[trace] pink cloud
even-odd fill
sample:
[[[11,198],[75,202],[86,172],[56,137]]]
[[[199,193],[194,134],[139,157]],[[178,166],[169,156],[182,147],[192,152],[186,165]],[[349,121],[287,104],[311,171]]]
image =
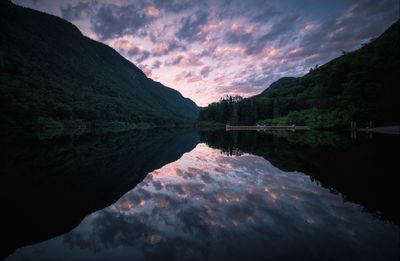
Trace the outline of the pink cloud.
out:
[[[165,61],[165,65],[168,66],[179,65],[181,61],[184,57],[183,55],[179,55],[168,59]]]
[[[212,80],[216,83],[219,84],[220,84],[226,81],[226,77],[223,75],[216,77]]]
[[[223,26],[225,22],[224,21],[220,21],[220,22],[211,23],[204,25],[201,29],[202,32],[205,33],[219,29]]]
[[[174,82],[180,82],[182,79],[182,74],[177,74],[174,79]]]
[[[187,67],[196,66],[200,66],[204,64],[201,58],[202,58],[201,55],[191,53],[185,54],[184,55],[183,53],[171,58],[170,58],[165,61],[165,65],[170,66],[175,66],[173,65]]]
[[[203,65],[203,63],[200,55],[197,55],[189,53],[188,55],[184,56],[182,60],[181,60],[179,64],[182,66],[199,66]]]
[[[135,47],[131,42],[125,39],[120,39],[122,40],[118,40],[114,43],[114,47],[118,49],[119,50],[126,51]]]
[[[188,83],[192,83],[199,82],[204,80],[202,76],[199,75],[192,71],[185,71],[175,76],[174,81],[175,82],[179,82],[183,80],[184,80]]]
[[[302,30],[304,32],[308,32],[316,28],[318,26],[314,23],[310,23],[306,24]]]
[[[158,55],[163,55],[167,54],[170,49],[170,47],[168,43],[162,42],[161,43],[157,43],[153,49],[152,50],[153,55],[157,56]]]
[[[147,77],[151,77],[152,75],[152,69],[147,66],[148,65],[142,64],[138,64],[138,67],[145,73]]]
[[[242,47],[218,47],[214,49],[212,55],[215,58],[221,58],[231,56],[241,55],[245,54],[246,49]]]
[[[155,7],[152,6],[147,9],[147,14],[152,17],[156,17],[160,14],[160,10]]]
[[[203,80],[204,79],[200,76],[196,76],[198,75],[194,76],[193,76],[187,79],[186,81],[190,83],[198,82]]]

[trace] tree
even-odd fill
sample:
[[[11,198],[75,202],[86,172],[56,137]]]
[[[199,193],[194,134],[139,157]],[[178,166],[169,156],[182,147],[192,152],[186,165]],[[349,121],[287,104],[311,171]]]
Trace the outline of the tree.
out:
[[[277,118],[280,116],[279,109],[279,105],[278,100],[279,99],[275,98],[273,104],[273,118]]]

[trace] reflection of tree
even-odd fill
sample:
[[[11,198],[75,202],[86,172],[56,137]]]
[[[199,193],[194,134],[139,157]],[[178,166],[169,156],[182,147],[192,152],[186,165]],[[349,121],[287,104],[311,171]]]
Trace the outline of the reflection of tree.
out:
[[[4,157],[0,157],[1,171],[1,202],[4,207],[9,210],[2,227],[3,242],[9,244],[2,248],[7,252],[18,246],[43,240],[66,232],[78,224],[87,214],[111,204],[141,181],[149,172],[177,159],[184,153],[193,149],[198,142],[197,133],[184,131],[177,132],[147,131],[145,132],[131,132],[112,134],[61,137],[54,139],[39,140],[32,137],[12,137],[2,136],[0,143]],[[34,203],[24,204],[27,200]]]
[[[228,156],[240,156],[244,154],[241,150],[237,149],[232,149],[228,150],[222,150],[221,153]]]
[[[373,245],[368,254],[379,254],[384,249],[386,256],[392,256],[397,254],[396,235],[392,233],[395,225],[376,221],[369,215],[361,212],[358,206],[351,204],[344,204],[340,195],[333,196],[328,191],[309,181],[307,176],[279,170],[261,157],[247,154],[241,157],[226,157],[202,144],[180,159],[161,168],[151,174],[137,187],[131,190],[111,206],[90,215],[76,228],[64,236],[30,247],[25,248],[20,251],[22,257],[29,256],[39,247],[44,255],[37,254],[36,258],[41,260],[50,259],[72,251],[91,260],[100,260],[112,255],[124,260],[263,260],[267,257],[272,260],[285,260],[289,259],[314,260],[315,256],[322,257],[335,255],[338,260],[346,259],[349,252],[342,249],[351,249],[356,253],[364,254],[365,245]],[[202,178],[206,175],[212,176],[212,181],[205,183]],[[291,249],[289,255],[281,251],[281,249]],[[353,260],[361,257],[354,253]],[[157,188],[161,181],[163,189]],[[340,230],[332,223],[340,225]],[[200,166],[198,170],[192,166]]]
[[[380,136],[373,140],[365,139],[351,140],[346,133],[320,132],[313,131],[303,132],[287,132],[265,133],[250,131],[225,132],[202,132],[200,135],[202,142],[206,142],[210,147],[218,148],[225,152],[241,151],[243,153],[250,153],[262,156],[279,168],[286,171],[301,171],[319,182],[324,186],[342,193],[348,199],[362,204],[366,209],[375,213],[383,213],[383,216],[400,223],[400,214],[395,208],[392,203],[393,198],[397,198],[398,191],[394,173],[398,172],[396,164],[396,155],[391,152],[396,151],[400,145],[400,140],[396,137]]]

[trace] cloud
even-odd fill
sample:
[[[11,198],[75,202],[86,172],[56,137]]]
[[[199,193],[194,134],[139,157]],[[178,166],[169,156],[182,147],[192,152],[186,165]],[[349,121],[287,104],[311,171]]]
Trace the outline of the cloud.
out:
[[[13,2],[20,5],[30,4],[34,6],[35,5],[43,4],[44,0],[15,0],[11,1]]]
[[[199,55],[191,53],[190,53],[186,55],[182,59],[179,64],[182,66],[188,67],[189,66],[200,66],[204,64],[202,60],[202,57]]]
[[[145,64],[138,64],[138,67],[145,73],[147,77],[151,77],[152,75],[152,70],[150,67]]]
[[[246,53],[246,48],[244,47],[216,47],[210,49],[208,55],[212,56],[214,58],[226,60],[229,57],[235,57],[240,56]]]
[[[349,51],[359,48],[364,43],[379,35],[398,18],[398,0],[383,0],[379,1],[367,0],[329,1],[324,4],[294,1],[236,0],[168,0],[137,0],[133,1],[85,0],[77,0],[61,6],[61,1],[44,1],[12,0],[17,3],[61,16],[73,22],[87,35],[111,45],[127,58],[145,68],[147,75],[151,75],[152,70],[156,70],[159,81],[183,92],[187,96],[199,103],[204,104],[217,100],[227,93],[248,96],[259,92],[281,77],[286,76],[299,76],[305,73],[316,64],[322,64],[340,55],[342,50]],[[200,83],[207,87],[200,93]],[[188,70],[193,72],[191,76],[187,75]]]
[[[118,39],[112,43],[112,46],[116,49],[123,55],[139,63],[144,61],[151,57],[151,52],[148,51],[143,48],[145,47],[134,45],[133,41],[132,40],[122,39]]]
[[[217,84],[218,85],[219,85],[226,82],[227,78],[225,77],[227,76],[222,75],[215,77],[213,80],[213,82]]]
[[[251,22],[258,23],[265,23],[275,18],[275,16],[281,14],[282,12],[277,10],[275,7],[268,5],[261,8],[257,8],[258,12],[251,18]],[[268,4],[265,2],[264,0],[264,4]]]
[[[162,63],[161,61],[157,60],[153,63],[152,68],[153,69],[159,69]]]
[[[71,5],[69,2],[65,7],[60,7],[61,15],[62,17],[66,19],[71,21],[75,20],[80,19],[86,14],[87,16],[90,15],[91,9],[95,4],[96,6],[97,1],[93,1],[89,2],[79,2],[75,5]]]
[[[172,0],[168,1],[162,0],[154,0],[154,5],[166,12],[174,13],[176,14],[181,13],[188,10],[200,5],[204,4],[207,2],[200,0],[195,1],[191,0]]]
[[[150,57],[150,52],[146,51],[143,51],[139,53],[140,54],[135,57],[137,57],[136,61],[139,62],[140,62],[144,61]],[[130,54],[131,54],[133,50],[131,50],[127,53]],[[135,51],[136,53],[136,50]]]
[[[189,83],[193,83],[198,82],[203,80],[203,77],[200,76],[195,73],[196,72],[190,71],[183,71],[183,72],[177,75],[176,75],[174,80],[175,82],[179,82],[183,80],[184,80]]]
[[[237,94],[235,95],[245,96],[254,95],[259,93],[267,87],[269,82],[274,78],[274,74],[261,74],[254,72],[244,76],[240,76],[236,78],[227,80],[225,77],[221,76],[214,79],[214,82],[217,83],[216,90],[220,95],[221,97],[228,94],[230,95]]]
[[[276,40],[277,37],[281,37],[295,28],[296,24],[299,20],[301,16],[297,14],[288,14],[279,20],[275,21],[274,22],[270,31],[259,38],[258,41],[264,42],[265,41],[272,40]]]
[[[240,43],[245,45],[249,43],[249,42],[253,40],[253,36],[255,31],[255,27],[253,26],[249,26],[246,28],[243,26],[234,23],[231,27],[227,32],[225,36],[225,39],[228,43],[233,44]]]
[[[165,66],[172,66],[179,65],[182,60],[185,57],[182,55],[178,55],[178,56],[170,58],[165,61]]]
[[[176,83],[181,81],[182,79],[182,74],[177,74],[174,79],[175,84]]]
[[[176,34],[176,37],[180,39],[184,40],[188,42],[192,42],[199,39],[201,37],[197,34],[201,33],[202,26],[206,24],[208,17],[208,12],[204,10],[198,10],[195,14],[182,18],[180,22],[181,26]]]
[[[396,13],[398,12],[398,8],[399,2],[396,0],[383,0],[379,1],[369,0],[365,0],[361,1],[357,0],[352,0],[351,2],[353,3],[352,12],[359,15],[360,16],[373,16],[381,14],[386,12],[390,12],[395,11]]]
[[[180,44],[179,42],[174,40],[169,40],[171,41],[164,42],[160,42],[156,43],[154,48],[152,50],[152,55],[155,56],[163,56],[168,54],[176,50],[181,49],[179,50],[184,50],[186,49],[184,45]]]
[[[211,66],[204,66],[200,71],[200,75],[205,78],[207,78],[208,77],[210,72],[212,72]]]
[[[189,83],[199,82],[203,80],[203,78],[199,76],[193,76],[189,78],[188,77],[186,81]]]
[[[166,66],[175,66],[190,67],[201,66],[205,63],[202,60],[202,56],[199,54],[190,53],[184,54],[183,53],[176,56],[177,57],[172,57],[166,60],[165,63]]]
[[[120,6],[113,4],[103,4],[94,16],[92,16],[91,21],[92,30],[98,35],[101,40],[105,40],[113,38],[117,38],[126,35],[130,35],[134,34],[141,28],[149,24],[156,18],[147,14],[146,9],[141,9],[134,5],[130,5]]]
[[[396,19],[397,12],[388,6],[396,6],[396,1],[390,0],[383,0],[370,5],[368,1],[358,1],[348,9],[346,13],[339,17],[326,19],[318,23],[305,27],[306,32],[299,42],[299,47],[303,50],[297,54],[297,57],[302,57],[314,56],[309,60],[318,61],[317,57],[321,57],[321,61],[332,58],[339,55],[342,50],[349,51],[360,47],[361,43],[381,33]]]
[[[149,6],[151,7],[147,8],[147,13],[149,16],[156,17],[160,15],[160,10],[153,6]]]
[[[135,46],[133,47],[127,51],[127,56],[136,58],[135,59],[135,61],[139,62],[139,63],[144,61],[150,57],[151,55],[152,54],[148,51],[142,49],[138,47]]]

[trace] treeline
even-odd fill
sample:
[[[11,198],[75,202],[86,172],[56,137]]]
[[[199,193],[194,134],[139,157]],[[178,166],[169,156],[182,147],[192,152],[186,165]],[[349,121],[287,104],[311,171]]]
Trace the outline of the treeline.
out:
[[[270,85],[265,91],[256,96],[244,99],[235,99],[225,98],[202,109],[200,113],[200,120],[221,122],[227,124],[251,124],[284,125],[288,124],[307,125],[316,128],[341,128],[349,125],[350,121],[357,121],[361,123],[372,121],[374,125],[400,123],[400,117],[397,108],[400,95],[396,83],[398,79],[398,73],[400,66],[400,22],[398,21],[378,38],[353,52],[345,52],[339,57],[322,66],[316,67],[303,77],[295,78],[283,78]]]
[[[278,98],[258,97],[244,99],[239,96],[229,96],[221,98],[219,102],[213,103],[206,107],[201,109],[199,119],[200,121],[221,123],[233,125],[253,125],[257,124],[264,125],[291,125],[291,124],[311,126],[317,128],[325,129],[343,127],[351,118],[349,111],[341,110],[327,110],[312,108],[301,110],[302,109],[291,111],[293,105],[285,102],[281,103]]]
[[[219,102],[212,103],[205,108],[200,109],[199,121],[211,121],[225,123],[236,123],[243,122],[250,123],[255,121],[257,119],[255,117],[257,113],[256,108],[252,100],[245,100],[240,96],[228,96],[221,98]]]

